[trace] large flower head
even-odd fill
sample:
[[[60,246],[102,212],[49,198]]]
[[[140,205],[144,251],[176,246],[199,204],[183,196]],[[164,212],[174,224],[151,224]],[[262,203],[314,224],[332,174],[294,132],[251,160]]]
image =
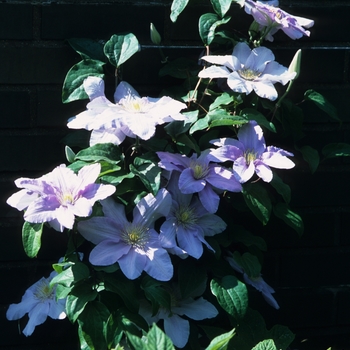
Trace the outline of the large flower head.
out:
[[[110,102],[104,95],[104,81],[98,77],[88,77],[83,84],[85,90],[90,99],[90,103],[87,106],[87,110],[70,119],[68,123],[68,128],[77,129],[83,128],[89,130],[93,130],[90,141],[91,146],[97,143],[105,143],[110,142],[118,145],[123,142],[126,136],[133,138],[138,137],[144,140],[150,139],[155,133],[156,126],[175,120],[183,120],[186,118],[179,112],[186,107],[186,105],[167,96],[159,98],[141,97],[131,85],[123,81],[117,86],[114,96],[115,103]]]
[[[75,216],[86,217],[90,215],[95,201],[103,199],[111,195],[115,192],[115,187],[111,185],[96,184],[95,182],[100,173],[101,165],[97,163],[82,167],[77,174],[63,164],[57,167],[51,172],[37,179],[25,178],[20,178],[15,181],[16,186],[23,189],[10,197],[7,201],[8,204],[20,210],[26,209],[24,216],[25,220],[32,223],[41,223],[48,222],[55,229],[62,232],[64,228],[72,229],[74,224]]]
[[[133,211],[133,222],[129,222],[125,215],[125,209],[123,205],[116,202],[109,198],[101,202],[105,216],[101,217],[96,217],[83,221],[78,224],[78,229],[82,236],[96,245],[91,251],[89,259],[93,265],[102,266],[107,266],[118,262],[121,269],[127,278],[132,279],[136,279],[144,271],[157,280],[165,281],[170,280],[173,274],[173,267],[167,251],[162,247],[159,239],[159,235],[154,228],[154,222],[159,218],[168,214],[171,204],[171,194],[162,188],[155,197],[151,194],[147,195],[138,202]]]
[[[142,302],[140,308],[139,312],[150,325],[160,320],[164,320],[164,327],[165,333],[169,336],[173,343],[178,348],[182,348],[187,344],[190,333],[190,325],[188,320],[181,317],[182,316],[186,316],[186,317],[197,321],[216,317],[218,315],[218,311],[215,306],[202,297],[196,298],[190,297],[182,299],[178,292],[178,287],[171,294],[171,311],[161,307],[156,315],[152,315],[152,307],[146,302]]]
[[[287,68],[274,61],[275,57],[270,49],[263,47],[254,48],[252,51],[246,43],[241,42],[236,45],[231,55],[215,56],[216,55],[203,56],[202,59],[214,65],[203,70],[199,73],[199,77],[204,78],[227,78],[227,84],[233,91],[248,94],[254,90],[258,96],[272,100],[276,100],[278,96],[274,84],[278,82],[284,85],[295,77],[296,73],[289,73]]]
[[[249,0],[245,0],[244,4],[246,13],[251,14],[256,22],[262,27],[266,27],[270,29],[265,38],[270,41],[273,41],[273,34],[277,32],[280,29],[292,39],[298,39],[305,35],[306,36],[310,36],[310,32],[303,27],[308,28],[313,26],[314,22],[313,20],[301,17],[291,15],[277,7],[279,2],[277,0],[264,2]]]
[[[212,236],[225,230],[226,226],[225,222],[218,216],[207,211],[200,202],[197,197],[190,194],[185,194],[181,193],[178,187],[178,173],[174,173],[167,187],[172,195],[172,206],[170,211],[160,229],[160,238],[162,242],[162,246],[173,251],[177,254],[181,256],[185,253],[197,259],[200,258],[203,252],[203,244],[209,249],[213,251],[213,249],[204,238],[207,236]],[[178,251],[177,247],[181,248]]]
[[[219,148],[211,151],[210,155],[214,161],[233,161],[233,169],[241,183],[248,181],[255,172],[264,182],[270,182],[274,176],[270,167],[282,169],[288,169],[293,168],[295,164],[286,156],[293,156],[293,154],[282,149],[272,146],[266,147],[265,141],[261,127],[255,121],[251,121],[241,127],[238,133],[238,140],[229,138],[225,138],[211,141],[215,145],[220,146]]]
[[[33,333],[36,326],[45,322],[48,316],[54,319],[63,319],[66,317],[65,310],[65,299],[60,299],[56,300],[56,294],[55,287],[50,286],[50,281],[58,274],[53,271],[48,278],[42,278],[27,289],[20,303],[10,305],[7,311],[6,316],[8,320],[17,320],[21,318],[27,313],[29,317],[29,321],[23,331],[24,336],[29,336]]]
[[[202,152],[198,158],[196,154],[193,154],[190,158],[184,155],[165,152],[157,152],[157,154],[160,159],[159,166],[164,169],[171,172],[176,171],[181,173],[179,177],[178,184],[179,190],[184,194],[189,194],[198,193],[201,202],[203,206],[208,212],[213,213],[217,211],[220,199],[214,188],[222,190],[227,190],[233,192],[239,192],[243,189],[240,184],[235,178],[233,172],[215,163],[210,163],[212,159],[208,158],[209,150],[207,150]]]

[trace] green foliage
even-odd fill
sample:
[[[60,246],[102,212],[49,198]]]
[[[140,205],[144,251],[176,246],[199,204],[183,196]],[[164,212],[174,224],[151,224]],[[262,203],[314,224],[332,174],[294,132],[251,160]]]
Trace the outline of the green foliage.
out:
[[[177,19],[180,14],[185,8],[187,5],[189,1],[190,0],[173,0],[171,7],[171,11],[170,18],[172,22],[176,22]]]
[[[118,68],[121,64],[125,63],[132,55],[139,51],[139,44],[137,39],[135,35],[131,33],[124,35],[113,35],[106,43],[104,47],[104,52],[108,59],[110,63],[114,66]]]
[[[235,334],[235,329],[232,329],[232,330],[226,333],[224,333],[214,338],[210,343],[206,350],[226,350],[230,341]]]
[[[31,223],[25,221],[22,228],[22,241],[25,253],[26,253],[28,257],[32,258],[36,257],[40,249],[41,245],[41,237],[43,228],[43,224],[39,224]]]
[[[245,284],[240,281],[234,276],[226,276],[220,280],[213,279],[210,284],[211,291],[216,297],[220,305],[227,313],[233,317],[238,320],[242,319],[245,315],[248,305],[248,297],[247,290]]]
[[[88,58],[79,62],[72,67],[68,72],[63,83],[62,102],[66,103],[82,99],[87,99],[88,97],[84,89],[83,84],[84,80],[89,76],[104,77],[103,66],[105,62],[93,59],[88,59]]]
[[[228,23],[230,19],[230,17],[228,17],[220,19],[220,18],[217,14],[211,13],[206,13],[201,16],[199,20],[199,34],[202,40],[204,45],[207,46],[211,44],[214,39],[215,35],[215,31],[218,26]]]

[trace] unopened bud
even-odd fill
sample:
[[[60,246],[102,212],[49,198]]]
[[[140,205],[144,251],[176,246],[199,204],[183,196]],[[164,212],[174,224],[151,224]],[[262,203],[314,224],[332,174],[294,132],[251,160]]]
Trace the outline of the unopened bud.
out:
[[[161,42],[161,37],[159,33],[155,27],[153,23],[150,23],[150,35],[152,43],[159,45]]]
[[[72,149],[68,146],[65,146],[65,152],[66,158],[68,162],[73,163],[75,160],[75,154]]]
[[[293,73],[295,72],[296,74],[293,80],[297,79],[297,76],[298,78],[300,72],[301,58],[301,54],[302,52],[300,48],[295,54],[290,64],[288,69],[288,73]]]

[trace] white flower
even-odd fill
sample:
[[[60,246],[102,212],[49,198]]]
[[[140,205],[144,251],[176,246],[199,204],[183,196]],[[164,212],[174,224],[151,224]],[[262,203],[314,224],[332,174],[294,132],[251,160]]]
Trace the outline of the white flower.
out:
[[[70,119],[68,123],[68,128],[77,129],[83,128],[89,130],[93,130],[90,141],[90,146],[99,143],[104,143],[111,142],[118,145],[123,142],[126,136],[133,138],[138,137],[144,140],[150,139],[155,133],[156,126],[175,120],[183,120],[186,118],[179,112],[187,107],[186,105],[167,96],[159,98],[141,97],[131,85],[123,81],[117,86],[114,96],[115,104],[109,101],[104,94],[104,83],[102,79],[97,77],[88,77],[84,82],[84,88],[89,97],[91,102],[87,104],[87,110]]]
[[[214,65],[207,68],[199,73],[199,77],[204,78],[227,78],[227,84],[233,91],[248,94],[254,90],[258,96],[272,100],[276,100],[278,96],[274,84],[278,82],[284,85],[295,77],[296,72],[289,73],[287,68],[274,61],[275,57],[270,49],[263,47],[258,47],[252,50],[249,47],[246,43],[240,42],[234,48],[232,55],[214,56],[216,55],[203,56],[202,59]]]

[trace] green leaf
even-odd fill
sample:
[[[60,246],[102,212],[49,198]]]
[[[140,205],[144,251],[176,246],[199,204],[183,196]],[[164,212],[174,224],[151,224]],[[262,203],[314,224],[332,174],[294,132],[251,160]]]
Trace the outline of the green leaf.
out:
[[[244,283],[240,282],[236,277],[232,276],[224,276],[221,281],[214,279],[211,281],[210,286],[212,292],[216,297],[221,307],[229,314],[237,319],[237,320],[243,318],[247,310],[248,306],[248,298],[247,289]]]
[[[257,257],[251,253],[247,252],[242,255],[238,252],[237,251],[233,253],[234,259],[241,267],[242,267],[244,271],[248,276],[248,277],[253,278],[259,277],[261,272],[261,265]]]
[[[104,62],[106,61],[106,58],[103,51],[103,44],[101,41],[87,38],[72,38],[67,40],[70,45],[76,52],[80,54],[83,59],[92,59]]]
[[[211,0],[212,5],[214,10],[221,18],[224,17],[230,8],[232,1],[233,0]]]
[[[88,303],[85,307],[82,313],[79,315],[78,320],[79,327],[81,328],[82,335],[88,346],[93,350],[107,349],[106,338],[105,340],[104,332],[105,326],[107,323],[110,313],[106,306],[102,303],[97,301],[93,301]]]
[[[88,148],[82,150],[77,153],[74,160],[81,160],[87,162],[94,162],[105,161],[112,164],[116,164],[120,162],[121,158],[121,152],[118,146],[111,143],[105,143],[101,144],[97,144]]]
[[[338,120],[336,121],[340,121],[342,120],[338,117],[336,108],[321,94],[311,89],[308,89],[304,94],[305,99],[314,102],[316,106],[322,110],[326,113],[333,119]]]
[[[80,284],[82,285],[75,286],[67,297],[66,306],[66,312],[68,317],[71,322],[75,322],[80,314],[82,313],[87,303],[94,300],[98,294],[97,291],[92,289],[91,285],[85,284]]]
[[[199,265],[192,261],[188,259],[184,260],[186,261],[181,261],[178,267],[178,283],[180,290],[180,292],[182,299],[186,299],[190,297],[195,297],[203,294],[205,290],[207,282],[207,273],[205,269],[202,265]]]
[[[187,5],[189,1],[190,0],[173,0],[171,7],[171,11],[170,18],[172,22],[176,22],[177,19],[180,13],[184,10]]]
[[[302,235],[304,230],[304,226],[302,218],[297,214],[289,209],[288,205],[285,203],[278,203],[273,207],[273,211],[276,216],[283,220],[286,224],[294,229],[298,234],[300,236]]]
[[[265,339],[257,344],[257,345],[252,348],[252,350],[278,350],[273,340],[271,339]]]
[[[83,87],[83,83],[86,78],[90,76],[94,76],[102,78],[104,77],[103,68],[104,62],[96,60],[90,59],[84,59],[78,63],[73,66],[68,72],[66,76],[63,84],[62,93],[62,102],[65,103],[71,102],[76,100],[87,99],[88,97]]]
[[[169,337],[155,324],[153,324],[150,330],[147,335],[147,347],[149,350],[153,349],[162,350],[173,350],[175,349],[173,344]]]
[[[344,143],[332,143],[327,145],[322,149],[322,153],[325,157],[325,159],[337,157],[350,156],[350,144]]]
[[[276,133],[276,129],[273,123],[267,120],[267,119],[263,114],[252,108],[246,108],[242,110],[242,116],[248,119],[249,120],[255,120],[259,125],[264,127],[272,132]]]
[[[137,313],[139,308],[139,304],[138,299],[137,292],[135,284],[131,281],[127,279],[119,272],[113,274],[105,274],[104,279],[105,286],[106,290],[113,292],[117,294],[122,298],[125,305],[130,311]]]
[[[182,79],[186,79],[190,76],[195,76],[198,74],[199,68],[198,64],[194,61],[185,57],[182,57],[178,58],[168,62],[161,68],[159,72],[159,76],[164,76],[168,75],[177,78]]]
[[[131,33],[124,35],[113,35],[106,43],[104,47],[104,53],[108,58],[111,64],[118,68],[122,64],[126,61],[139,50],[139,43],[135,35]]]
[[[65,287],[69,287],[78,282],[88,278],[90,274],[89,268],[83,263],[79,262],[77,262],[65,269],[51,280],[50,285],[52,286],[56,284],[61,284]]]
[[[41,239],[43,227],[43,223],[30,223],[26,221],[25,221],[22,228],[22,241],[25,253],[26,253],[28,257],[32,258],[36,257],[40,249],[41,245]]]
[[[270,218],[271,213],[272,209],[272,204],[269,196],[267,191],[263,187],[257,183],[251,184],[253,183],[248,183],[243,186],[243,191],[242,191],[245,202],[249,208],[258,219],[265,225],[267,224]]]
[[[216,28],[220,25],[225,24],[230,20],[230,16],[222,19],[216,14],[212,13],[206,13],[201,16],[199,20],[199,33],[202,40],[205,46],[206,46],[210,45],[213,40],[215,36],[215,32]]]
[[[289,349],[289,345],[294,341],[295,335],[290,331],[288,327],[281,325],[274,325],[268,332],[267,337],[265,338],[269,338],[273,339],[278,350],[284,350]]]
[[[240,242],[249,247],[250,246],[254,245],[258,248],[263,251],[267,251],[267,246],[265,240],[261,237],[253,235],[251,232],[247,231],[244,227],[236,225],[232,227],[232,234],[234,237],[235,241],[236,241]]]
[[[226,333],[220,335],[214,338],[210,343],[206,350],[226,350],[228,346],[229,342],[235,334],[235,329],[232,329],[232,330]]]
[[[209,126],[210,117],[207,114],[205,117],[197,120],[198,121],[194,123],[190,129],[189,133],[192,134],[197,131],[203,130],[208,128]]]
[[[314,173],[317,169],[319,164],[320,158],[318,152],[313,148],[307,145],[304,146],[300,148],[296,148],[302,153],[303,158],[309,165],[311,172]]]
[[[233,102],[234,101],[234,97],[225,92],[221,94],[220,94],[209,107],[209,111],[211,111],[215,109],[220,106],[224,105],[226,106]]]
[[[274,172],[272,180],[270,183],[273,188],[281,195],[286,203],[289,203],[291,199],[291,190],[289,185],[285,184],[279,176],[275,173]]]
[[[156,195],[160,187],[161,175],[161,168],[158,167],[158,162],[150,152],[140,157],[136,157],[134,160],[134,165],[132,164],[129,165],[130,171],[140,178],[140,179],[145,186],[148,191]]]
[[[150,277],[146,276],[142,281],[141,286],[145,293],[146,298],[152,303],[152,312],[155,316],[160,306],[164,307],[166,309],[171,310],[171,299],[170,295],[163,287],[163,283],[155,280]]]

